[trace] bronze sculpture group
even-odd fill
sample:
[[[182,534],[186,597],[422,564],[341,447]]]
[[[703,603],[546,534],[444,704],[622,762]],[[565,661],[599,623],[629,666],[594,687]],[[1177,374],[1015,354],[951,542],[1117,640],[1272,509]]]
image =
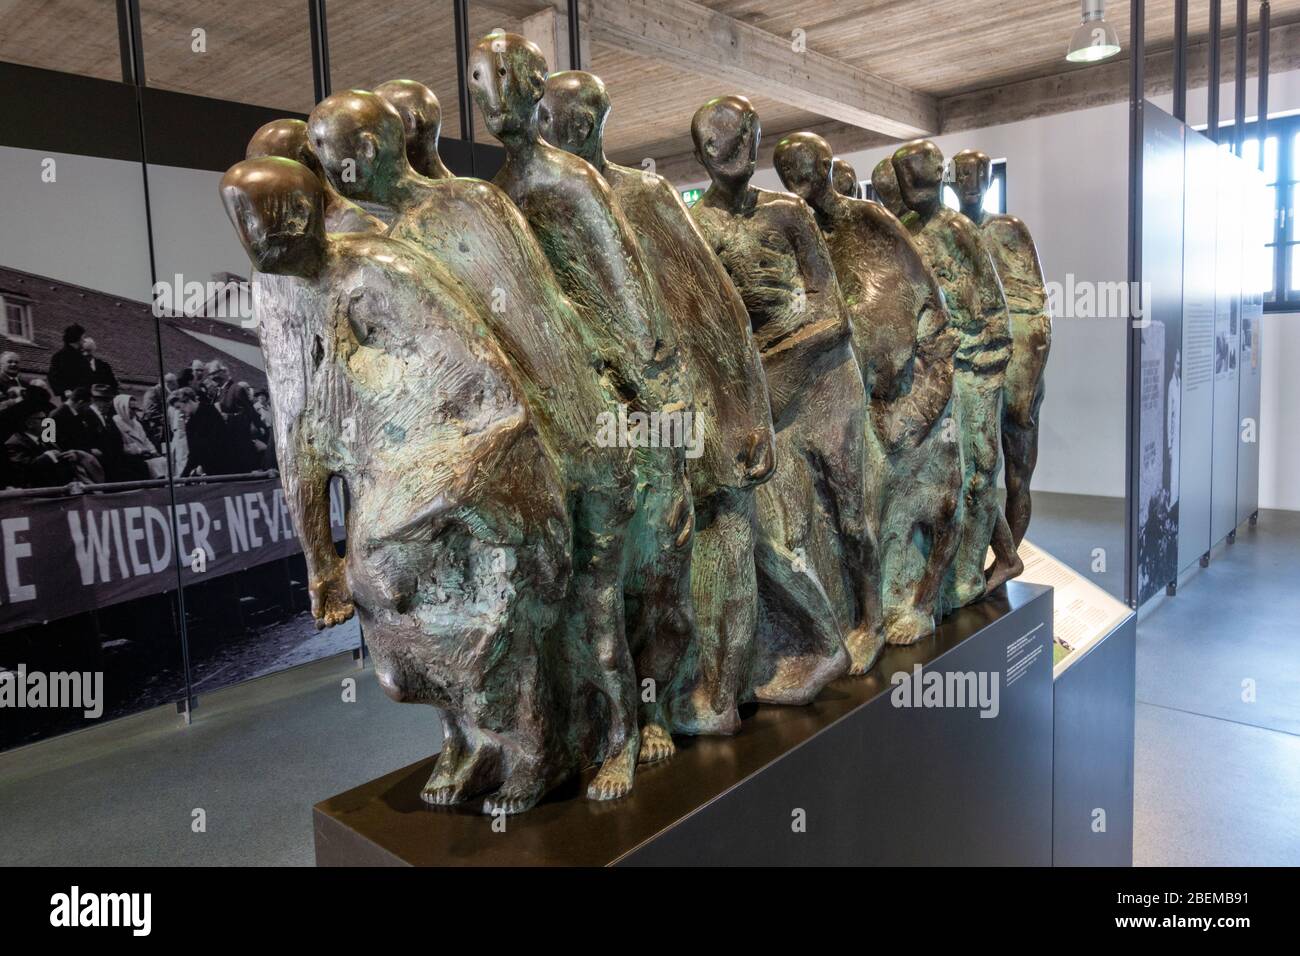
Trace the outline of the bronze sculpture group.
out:
[[[429,89],[405,79],[327,97],[307,120],[267,123],[221,182],[222,199],[254,266],[254,294],[276,417],[281,478],[307,561],[312,610],[320,627],[359,615],[381,685],[392,698],[439,707],[446,739],[422,798],[440,806],[484,797],[483,812],[522,812],[571,775],[595,765],[587,797],[612,800],[631,791],[637,765],[671,757],[674,734],[737,733],[744,702],[807,704],[833,679],[870,670],[886,643],[909,644],[932,632],[943,614],[980,598],[1019,572],[1050,328],[1040,264],[1023,222],[981,213],[989,159],[967,150],[953,163],[965,216],[942,207],[943,158],[929,141],[909,142],[871,174],[876,203],[820,136],[796,133],[779,142],[773,160],[788,194],[753,187],[761,125],[744,96],[708,101],[690,123],[696,154],[712,183],[692,209],[661,176],[608,161],[602,139],[611,104],[600,78],[576,70],[550,75],[539,49],[522,37],[494,32],[470,52],[470,91],[506,158],[494,183],[453,176],[437,155],[441,110]],[[337,476],[349,486],[346,557],[336,550],[329,528],[329,481]],[[995,470],[1006,453],[1007,509],[998,506]]]

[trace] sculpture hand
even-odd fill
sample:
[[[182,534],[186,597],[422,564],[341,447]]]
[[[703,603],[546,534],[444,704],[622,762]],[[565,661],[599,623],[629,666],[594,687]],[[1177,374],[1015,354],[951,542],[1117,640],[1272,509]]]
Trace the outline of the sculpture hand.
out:
[[[317,630],[343,623],[352,617],[355,609],[354,602],[346,581],[344,565],[341,560],[325,575],[318,578],[314,577],[310,580],[308,588],[311,602],[312,613],[316,622]]]

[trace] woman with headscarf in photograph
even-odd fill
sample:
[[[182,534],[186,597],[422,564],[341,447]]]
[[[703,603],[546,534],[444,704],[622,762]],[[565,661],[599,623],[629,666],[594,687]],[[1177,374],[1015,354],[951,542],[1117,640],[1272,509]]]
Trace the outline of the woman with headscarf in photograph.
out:
[[[139,480],[151,477],[149,461],[158,457],[159,452],[146,433],[143,423],[139,420],[134,398],[126,394],[117,394],[113,400],[114,415],[111,420],[121,435],[122,449],[119,464],[119,480]]]

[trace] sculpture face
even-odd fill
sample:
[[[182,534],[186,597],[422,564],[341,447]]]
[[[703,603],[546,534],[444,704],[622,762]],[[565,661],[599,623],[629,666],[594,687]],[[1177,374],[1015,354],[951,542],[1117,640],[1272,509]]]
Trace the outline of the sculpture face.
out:
[[[752,105],[745,97],[730,95],[709,101],[697,111],[692,121],[692,132],[697,160],[704,166],[714,180],[735,185],[747,183],[752,177],[756,169],[761,127],[757,114]]]
[[[445,178],[451,175],[441,161],[438,150],[442,118],[441,106],[435,94],[426,86],[413,80],[399,79],[379,84],[373,92],[393,107],[402,119],[408,159],[413,168],[422,175],[435,179]]]
[[[835,158],[832,164],[832,181],[835,191],[849,198],[861,198],[857,174],[853,166],[843,159]]]
[[[902,199],[906,206],[925,216],[931,215],[940,206],[943,175],[944,157],[936,145],[928,140],[915,140],[906,144],[894,153],[892,161],[897,178]]]
[[[778,143],[773,156],[773,163],[785,187],[815,207],[833,192],[832,180],[833,152],[826,140],[816,134],[800,132],[785,137]]]
[[[487,36],[476,44],[469,57],[470,89],[491,133],[499,138],[518,133],[527,133],[536,130],[537,106],[544,93],[547,65],[539,48],[526,38],[515,34],[499,33]]]
[[[309,277],[317,272],[324,257],[324,189],[315,175],[302,164],[279,157],[263,157],[238,163],[223,178],[219,189],[227,212],[255,268],[264,273]]]
[[[310,142],[331,185],[347,198],[384,202],[392,185],[409,171],[405,153],[405,136],[401,116],[384,99],[370,92],[351,90],[328,97],[313,110],[307,123]]]
[[[610,101],[603,82],[595,75],[581,71],[563,71],[547,76],[544,95],[538,110],[539,130],[543,138],[554,145],[586,160],[598,168],[604,165],[603,132],[610,110]]]
[[[991,182],[992,163],[989,156],[978,150],[969,149],[961,151],[954,156],[952,162],[954,177],[953,187],[964,211],[981,209],[985,195]]]
[[[872,173],[872,186],[878,200],[882,205],[897,217],[902,217],[908,210],[903,201],[897,178],[891,157],[886,157],[875,166]]]

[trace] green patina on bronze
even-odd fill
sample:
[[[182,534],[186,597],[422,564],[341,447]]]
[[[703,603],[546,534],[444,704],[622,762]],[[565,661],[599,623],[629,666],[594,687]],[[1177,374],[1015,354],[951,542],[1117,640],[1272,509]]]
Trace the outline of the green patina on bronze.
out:
[[[683,667],[670,711],[674,732],[733,732],[740,726],[737,706],[748,689],[745,682],[753,658],[758,598],[754,567],[753,488],[769,477],[774,467],[774,435],[765,378],[754,345],[744,304],[673,186],[650,171],[629,169],[609,161],[603,151],[603,132],[611,107],[603,82],[590,73],[570,71],[550,75],[538,114],[544,139],[587,161],[610,185],[621,210],[634,230],[682,349],[703,440],[700,456],[687,461],[697,519],[690,579],[698,640]]]
[[[1030,486],[1038,455],[1039,415],[1045,392],[1044,374],[1050,350],[1052,325],[1041,261],[1028,227],[1015,216],[984,212],[984,199],[991,181],[992,159],[979,150],[964,150],[953,156],[954,185],[963,213],[978,226],[991,253],[1005,292],[1009,312],[1013,354],[1006,370],[1002,434],[1005,485],[1007,490],[1006,516],[1014,542],[1018,545],[1025,535],[1032,515]]]
[[[707,240],[717,253],[745,303],[767,379],[777,443],[775,477],[757,493],[759,539],[756,548],[760,601],[758,645],[778,667],[767,667],[752,678],[759,700],[776,681],[801,690],[791,701],[812,699],[821,685],[843,672],[849,663],[842,643],[876,642],[878,625],[869,612],[875,587],[867,578],[863,433],[859,426],[865,410],[865,390],[852,350],[847,317],[824,242],[807,206],[795,197],[752,187],[761,127],[752,105],[744,97],[728,96],[707,102],[691,122],[697,158],[709,173],[712,184],[690,212]]]
[[[424,791],[430,802],[449,802],[492,790],[484,811],[525,809],[550,787],[600,755],[604,723],[582,687],[595,681],[590,647],[555,638],[570,607],[571,532],[563,466],[527,405],[525,387],[482,321],[478,304],[439,262],[402,240],[359,234],[326,236],[323,223],[323,191],[310,171],[290,160],[268,158],[237,163],[222,180],[223,200],[255,267],[255,300],[273,396],[282,480],[307,561],[314,616],[323,627],[360,614],[381,685],[394,698],[443,708],[446,738],[437,769]],[[350,490],[347,559],[338,557],[330,532],[328,481],[341,476]]]
[[[598,774],[589,794],[599,800],[623,794],[625,762],[636,759],[638,687],[624,622],[624,585],[636,558],[637,512],[656,500],[635,484],[636,450],[596,443],[597,421],[617,408],[613,388],[598,373],[609,346],[565,297],[541,248],[517,207],[497,186],[473,179],[428,180],[411,170],[403,150],[402,130],[395,113],[373,94],[353,91],[326,99],[312,114],[311,130],[322,139],[325,170],[332,176],[342,173],[342,158],[360,153],[372,159],[356,163],[353,189],[358,197],[395,209],[392,236],[411,240],[443,264],[475,300],[485,322],[520,373],[529,394],[531,408],[563,464],[572,524],[573,578],[569,605],[557,639],[575,649],[589,650],[589,677],[575,692],[591,699],[587,708],[603,713],[606,732],[599,748],[586,753],[601,755],[612,774]],[[658,676],[657,682],[666,687],[672,674]]]
[[[497,32],[479,41],[469,53],[469,87],[488,127],[505,149],[505,161],[494,180],[522,212],[561,285],[593,338],[598,341],[605,374],[631,408],[652,415],[694,415],[694,399],[675,332],[651,276],[652,269],[608,185],[588,163],[543,141],[537,113],[549,68],[537,47],[522,36]],[[617,797],[629,791],[641,743],[636,732],[638,702],[648,758],[659,759],[672,753],[666,693],[694,639],[694,616],[690,596],[691,535],[695,516],[682,443],[636,448],[637,507],[630,531],[621,594],[600,594],[600,607],[626,605],[626,640],[611,640],[604,650],[610,658],[633,655],[637,680],[652,682],[651,700],[631,683],[610,724],[627,726],[627,740],[611,738],[609,755],[591,787],[592,796]]]
[[[996,476],[1000,454],[1000,429],[1005,372],[1012,353],[1006,300],[991,258],[978,229],[965,217],[942,204],[944,158],[938,148],[929,140],[915,140],[896,150],[892,160],[903,202],[917,215],[905,223],[919,252],[941,286],[959,343],[954,359],[957,418],[963,454],[963,504],[961,537],[948,591],[951,607],[970,604],[1023,570],[997,497]],[[985,573],[986,556],[990,546],[994,548],[995,564]]]
[[[379,84],[373,91],[396,110],[403,122],[408,160],[413,169],[421,175],[436,180],[452,178],[453,174],[442,161],[438,149],[442,120],[442,111],[438,97],[426,86],[410,79],[396,79]]]
[[[833,186],[832,148],[820,135],[798,132],[780,140],[774,153],[774,165],[785,187],[809,203],[826,238],[852,327],[854,348],[870,398],[866,420],[868,512],[879,543],[879,568],[884,635],[890,643],[911,643],[935,629],[940,588],[954,558],[959,536],[957,517],[962,478],[960,448],[955,428],[945,435],[944,422],[953,415],[953,357],[957,338],[950,326],[943,295],[903,226],[881,205],[847,197]]]

